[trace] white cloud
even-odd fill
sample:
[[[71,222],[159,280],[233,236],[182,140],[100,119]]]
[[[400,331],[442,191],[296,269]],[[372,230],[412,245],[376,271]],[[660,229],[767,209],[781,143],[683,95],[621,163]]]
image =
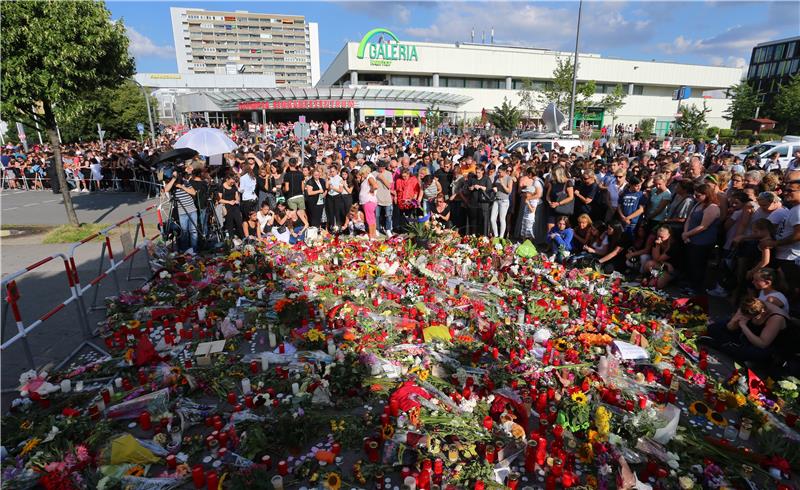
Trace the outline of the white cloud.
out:
[[[126,25],[126,33],[130,41],[129,48],[129,52],[136,57],[152,57],[170,59],[175,58],[175,50],[173,46],[167,45],[159,46],[148,37],[134,29],[131,25]]]
[[[502,1],[479,3],[439,3],[435,19],[428,26],[413,26],[405,29],[406,34],[421,40],[439,42],[469,41],[473,27],[475,31],[475,42],[480,42],[485,32],[486,42],[490,42],[490,30],[494,24],[495,43],[519,45],[570,51],[574,48],[575,30],[577,19],[577,8],[575,4],[529,4]],[[650,39],[652,22],[647,18],[630,11],[624,10],[624,4],[587,2],[583,6],[581,32],[581,51],[597,52],[601,49],[617,46],[621,43],[640,43]],[[629,13],[637,19],[627,19]]]
[[[408,24],[412,17],[412,12],[409,5],[416,9],[426,6],[428,2],[418,2],[402,3],[389,1],[383,2],[358,1],[352,2],[342,2],[340,5],[349,10],[354,12],[387,21],[391,21],[395,24]]]

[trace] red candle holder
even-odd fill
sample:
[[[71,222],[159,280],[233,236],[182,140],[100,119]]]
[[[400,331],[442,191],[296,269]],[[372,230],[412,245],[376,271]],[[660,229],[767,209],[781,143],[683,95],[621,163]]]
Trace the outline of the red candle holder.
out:
[[[288,463],[284,460],[278,462],[277,469],[278,474],[282,476],[286,476],[288,473]]]
[[[340,454],[342,448],[340,443],[336,442],[334,442],[331,447],[331,453],[332,451],[334,455],[337,456]]]
[[[237,395],[233,392],[229,392],[227,395],[227,402],[232,405],[235,405],[237,401]]]
[[[494,446],[490,444],[487,444],[484,455],[486,462],[493,464],[495,463],[495,453],[496,451]]]
[[[140,413],[138,421],[141,429],[147,431],[151,430],[152,426],[150,413],[148,411],[144,411]]]
[[[270,471],[272,468],[272,459],[270,455],[265,455],[261,457],[261,465],[267,470],[265,471]]]
[[[208,490],[218,490],[219,484],[219,479],[218,474],[213,470],[209,470],[206,476],[206,482]]]
[[[166,456],[166,464],[168,468],[174,470],[177,466],[177,460],[175,455],[174,454],[170,454]]]
[[[538,442],[534,440],[529,440],[527,443],[525,455],[525,468],[526,472],[531,473],[535,470],[536,466],[536,453],[537,455]]]
[[[563,471],[563,461],[559,458],[557,458],[553,460],[553,465],[551,468],[551,474],[556,477],[558,477],[562,475]]]
[[[193,484],[195,489],[201,489],[205,483],[205,479],[204,470],[202,466],[198,464],[192,468],[192,476]]]
[[[378,463],[380,458],[379,451],[379,443],[374,440],[369,440],[366,445],[366,449],[368,460],[372,463]]]

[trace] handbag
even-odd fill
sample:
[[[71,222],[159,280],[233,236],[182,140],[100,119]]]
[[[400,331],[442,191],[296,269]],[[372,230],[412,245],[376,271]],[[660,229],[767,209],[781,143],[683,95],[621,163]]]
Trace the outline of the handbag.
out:
[[[569,215],[573,214],[574,210],[574,205],[575,201],[574,198],[568,203],[557,206],[554,210],[557,213],[561,215]],[[556,194],[557,202],[564,200],[568,195],[564,189]]]

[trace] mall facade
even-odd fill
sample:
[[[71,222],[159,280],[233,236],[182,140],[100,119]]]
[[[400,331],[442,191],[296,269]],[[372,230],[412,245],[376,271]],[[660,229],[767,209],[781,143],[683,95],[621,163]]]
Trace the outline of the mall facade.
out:
[[[473,120],[507,100],[518,105],[524,81],[531,80],[534,91],[545,89],[560,58],[568,58],[570,53],[533,48],[470,43],[443,44],[403,41],[386,29],[373,29],[359,42],[347,42],[313,88],[285,88],[278,86],[182,94],[175,98],[179,112],[199,112],[249,120],[293,120],[299,115],[320,119],[348,118],[354,121],[367,121],[377,118],[388,122],[420,124],[428,108],[436,106],[452,124]],[[611,117],[600,105],[590,107],[586,114],[576,114],[576,120],[587,121],[596,127],[620,123],[635,124],[646,118],[654,118],[656,133],[665,134],[674,123],[679,103],[708,107],[707,121],[710,126],[729,128],[731,123],[722,117],[730,102],[724,90],[740,82],[742,69],[666,62],[623,60],[583,53],[579,57],[579,81],[595,80],[596,86],[595,103],[620,84],[627,95],[623,106]],[[689,87],[691,96],[679,102],[673,96],[680,87]]]

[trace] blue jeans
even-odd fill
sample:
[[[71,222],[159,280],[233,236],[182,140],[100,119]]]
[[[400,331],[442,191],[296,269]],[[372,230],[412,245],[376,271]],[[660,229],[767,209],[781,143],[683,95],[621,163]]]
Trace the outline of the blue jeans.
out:
[[[304,240],[305,235],[305,231],[303,233],[296,236],[291,236],[290,234],[289,243],[292,244],[292,245]],[[301,226],[299,226],[294,228],[294,233],[298,233],[304,228]]]
[[[189,247],[184,246],[188,237],[190,243],[190,247],[197,252],[198,240],[198,231],[196,227],[197,219],[197,211],[193,211],[188,213],[183,212],[179,213],[179,222],[181,229],[181,235],[179,239],[179,249],[184,251]]]
[[[394,205],[390,204],[385,206],[378,205],[376,209],[376,222],[378,230],[391,231],[393,230],[393,224],[392,220],[393,212],[393,206]],[[383,215],[385,222],[385,226],[381,227],[382,221],[381,216]]]

